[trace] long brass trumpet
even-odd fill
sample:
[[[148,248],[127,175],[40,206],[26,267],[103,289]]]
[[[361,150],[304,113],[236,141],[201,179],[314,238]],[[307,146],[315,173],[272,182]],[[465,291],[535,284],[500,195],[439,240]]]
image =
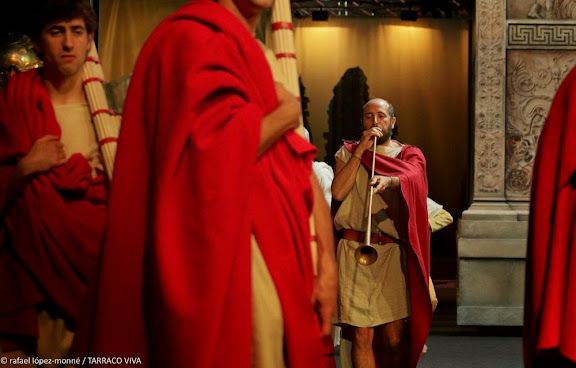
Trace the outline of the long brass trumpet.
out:
[[[367,226],[365,240],[365,244],[357,248],[354,254],[355,260],[361,265],[370,265],[376,262],[378,258],[378,254],[376,249],[370,245],[371,235],[371,223],[372,207],[374,188],[370,183],[369,187],[370,191],[369,196],[369,204],[367,216]],[[376,153],[377,137],[374,137],[374,141],[372,163],[370,182],[374,178]]]

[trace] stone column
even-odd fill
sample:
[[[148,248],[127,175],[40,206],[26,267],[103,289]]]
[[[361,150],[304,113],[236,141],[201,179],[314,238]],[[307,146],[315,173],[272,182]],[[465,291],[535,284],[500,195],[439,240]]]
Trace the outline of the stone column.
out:
[[[459,227],[458,251],[459,263],[459,280],[458,325],[522,325],[523,312],[527,226],[532,168],[538,138],[555,92],[576,61],[576,23],[572,19],[576,13],[576,0],[476,0],[475,32],[474,101],[473,204],[462,215]]]

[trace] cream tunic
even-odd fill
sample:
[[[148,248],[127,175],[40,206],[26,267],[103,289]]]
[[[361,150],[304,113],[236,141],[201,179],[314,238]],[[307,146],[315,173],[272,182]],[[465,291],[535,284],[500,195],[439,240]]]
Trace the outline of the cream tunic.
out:
[[[284,335],[283,312],[276,288],[266,263],[261,253],[254,235],[252,235],[251,245],[252,255],[252,301],[253,321],[251,363],[251,368],[262,368],[273,367],[281,368],[285,367],[284,356]],[[275,80],[277,80],[280,72],[275,55],[272,51],[260,43],[270,66]]]
[[[61,129],[61,141],[64,145],[64,150],[67,158],[76,153],[80,153],[86,158],[93,169],[93,176],[97,175],[99,170],[102,173],[103,169],[102,161],[94,128],[91,118],[89,108],[87,104],[67,104],[54,106],[56,117]]]
[[[408,296],[403,268],[403,251],[398,244],[371,245],[378,251],[378,260],[370,266],[360,265],[355,261],[354,252],[363,243],[342,239],[339,244],[337,255],[339,271],[338,323],[361,327],[372,327],[408,317],[409,313]],[[335,225],[338,230],[349,229],[366,232],[369,192],[368,189],[370,174],[363,166],[359,168],[354,186],[342,203],[335,217]],[[388,190],[373,196],[372,215],[372,232],[381,231],[395,238],[399,238],[393,219],[399,218],[398,213],[401,194],[399,190]],[[377,147],[377,152],[393,157],[398,155],[402,148]],[[334,155],[345,163],[352,157],[344,146]]]

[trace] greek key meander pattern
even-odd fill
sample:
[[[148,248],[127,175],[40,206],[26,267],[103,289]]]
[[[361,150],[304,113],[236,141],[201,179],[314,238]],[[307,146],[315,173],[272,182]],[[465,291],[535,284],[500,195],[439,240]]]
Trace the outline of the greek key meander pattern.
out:
[[[532,24],[512,23],[508,25],[508,49],[554,49],[571,50],[576,49],[576,23],[566,24]]]

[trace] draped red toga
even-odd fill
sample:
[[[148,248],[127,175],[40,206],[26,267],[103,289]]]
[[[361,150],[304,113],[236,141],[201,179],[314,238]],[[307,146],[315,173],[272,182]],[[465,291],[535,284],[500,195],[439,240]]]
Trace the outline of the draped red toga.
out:
[[[545,350],[553,350],[571,361],[576,362],[576,265],[576,95],[576,69],[573,69],[565,79],[557,92],[552,104],[550,112],[540,135],[534,165],[530,212],[528,246],[526,265],[526,285],[524,319],[524,354],[526,366],[532,367],[537,356]]]
[[[309,244],[308,220],[312,204],[312,193],[309,181],[315,148],[294,132],[288,132],[261,156],[257,157],[262,117],[274,110],[278,104],[272,76],[260,46],[246,27],[232,14],[213,1],[191,1],[161,23],[145,44],[132,77],[125,106],[110,200],[110,219],[103,247],[101,269],[88,342],[90,356],[141,356],[147,365],[162,367],[250,367],[251,341],[251,271],[250,236],[255,235],[278,292],[285,322],[285,352],[288,366],[301,368],[326,366],[319,326],[311,301],[314,279]]]
[[[106,192],[103,177],[92,178],[92,169],[86,159],[80,154],[72,155],[65,165],[54,168],[46,174],[34,176],[16,198],[8,198],[7,189],[9,179],[19,160],[29,152],[36,140],[48,134],[60,136],[60,127],[56,119],[52,103],[43,84],[41,72],[35,70],[14,75],[4,90],[0,91],[0,213],[1,219],[0,238],[0,336],[4,350],[10,350],[18,347],[16,343],[34,343],[38,333],[37,305],[65,319],[70,328],[74,328],[78,321],[88,288],[97,268],[97,258],[106,218]]]

